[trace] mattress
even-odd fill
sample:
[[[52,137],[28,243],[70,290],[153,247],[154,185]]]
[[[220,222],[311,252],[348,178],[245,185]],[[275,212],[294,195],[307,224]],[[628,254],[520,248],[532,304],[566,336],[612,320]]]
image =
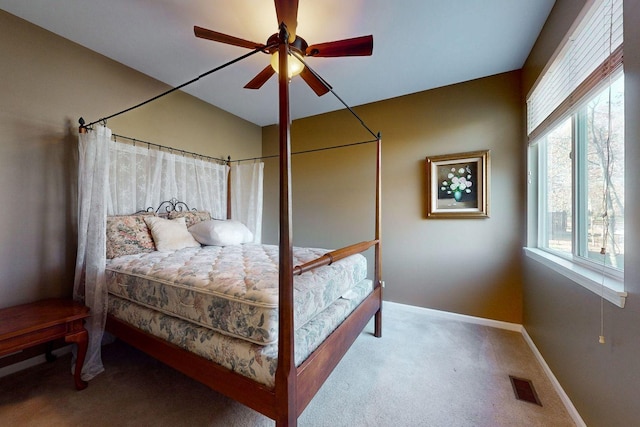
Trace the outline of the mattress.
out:
[[[245,244],[230,246],[205,246],[197,248],[187,248],[172,252],[154,252],[122,256],[107,261],[106,270],[108,293],[232,337],[238,338],[260,345],[277,343],[278,325],[278,247],[274,245]],[[294,277],[294,329],[298,329],[343,296],[348,296],[354,287],[366,278],[367,270],[366,259],[361,254],[356,254],[331,264]],[[293,264],[299,265],[322,256],[328,250],[313,248],[293,248]]]
[[[273,388],[277,362],[278,344],[260,345],[224,334],[140,305],[112,295],[109,299],[108,312],[113,316],[146,332],[151,334],[231,370]],[[295,365],[299,366],[349,315],[373,290],[372,280],[363,280],[351,289],[347,296],[340,298],[309,321],[295,332]]]

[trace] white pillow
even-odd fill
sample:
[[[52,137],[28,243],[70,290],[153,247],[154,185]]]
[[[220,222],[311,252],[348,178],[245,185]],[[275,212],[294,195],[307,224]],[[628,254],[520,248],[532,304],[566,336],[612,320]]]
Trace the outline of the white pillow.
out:
[[[187,229],[197,241],[205,245],[225,246],[232,245],[236,245],[253,242],[254,235],[245,225],[238,221],[230,220],[213,220],[200,221]]]
[[[151,216],[146,216],[144,219],[151,232],[157,251],[168,251],[177,250],[189,247],[199,247],[200,245],[189,232],[186,226],[184,217],[169,220],[164,218]]]

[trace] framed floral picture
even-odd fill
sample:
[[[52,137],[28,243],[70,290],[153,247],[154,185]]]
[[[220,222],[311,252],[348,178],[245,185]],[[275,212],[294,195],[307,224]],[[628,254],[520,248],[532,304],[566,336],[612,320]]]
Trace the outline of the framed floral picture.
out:
[[[426,218],[487,218],[489,214],[489,175],[490,159],[489,150],[434,156],[427,156],[426,161],[426,187],[427,191],[426,204]]]

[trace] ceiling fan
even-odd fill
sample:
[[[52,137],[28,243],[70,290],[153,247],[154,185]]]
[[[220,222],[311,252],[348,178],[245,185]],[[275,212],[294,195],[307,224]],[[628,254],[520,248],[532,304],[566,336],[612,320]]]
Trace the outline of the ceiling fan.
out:
[[[280,26],[285,26],[289,35],[288,40],[290,52],[289,57],[289,77],[299,74],[317,95],[321,96],[328,92],[330,87],[298,59],[306,56],[317,57],[368,56],[372,54],[373,44],[373,39],[372,35],[310,45],[302,38],[296,34],[298,6],[298,0],[275,0],[276,15]],[[281,43],[278,33],[271,35],[265,44],[253,42],[200,27],[194,26],[195,36],[201,38],[250,49],[264,49],[264,52],[272,55],[271,63],[259,73],[248,83],[243,87],[251,89],[260,89],[273,74],[277,72],[278,57],[278,48]]]

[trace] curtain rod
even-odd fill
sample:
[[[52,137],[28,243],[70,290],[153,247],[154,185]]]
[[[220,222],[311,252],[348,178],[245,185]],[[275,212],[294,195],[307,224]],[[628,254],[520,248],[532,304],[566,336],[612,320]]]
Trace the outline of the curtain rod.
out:
[[[197,157],[213,160],[223,163],[228,164],[231,160],[230,156],[225,161],[225,159],[204,155],[170,147],[130,137],[117,134],[112,134],[112,136],[117,143],[116,138],[120,138],[127,139],[133,142],[134,147],[138,142],[149,146],[153,146],[162,149],[168,150],[171,152],[178,152],[184,155],[191,155]]]
[[[375,140],[370,140],[352,143],[334,146],[319,148],[296,152],[292,152],[291,155],[306,154],[316,152],[348,147],[366,144],[377,142],[380,138],[380,133],[378,133]],[[251,161],[267,159],[274,158],[278,158],[280,154],[275,154],[277,155],[272,155],[252,158],[242,159],[231,161],[229,157],[229,162],[238,162]]]
[[[179,152],[185,155],[191,155],[197,157],[213,160],[223,163],[228,164],[232,162],[230,155],[225,159],[204,155],[158,144],[118,134],[111,134],[115,142],[117,138],[129,139],[128,140],[132,141],[134,146],[138,143],[144,144],[162,149],[168,150],[171,152]],[[307,150],[292,153],[292,155],[305,154],[316,152],[349,147],[377,142],[380,137],[380,133],[377,134],[377,139],[333,146]],[[280,155],[271,155],[265,156],[233,160],[233,162],[242,162],[276,158]]]
[[[178,86],[168,90],[154,97],[121,111],[85,125],[84,119],[81,117],[79,121],[81,128],[88,128],[97,123],[106,123],[107,120],[135,109],[145,105],[162,97],[193,83],[211,74],[238,62],[257,53],[270,49],[276,46],[276,44],[272,44],[252,51],[204,73],[193,79]]]

